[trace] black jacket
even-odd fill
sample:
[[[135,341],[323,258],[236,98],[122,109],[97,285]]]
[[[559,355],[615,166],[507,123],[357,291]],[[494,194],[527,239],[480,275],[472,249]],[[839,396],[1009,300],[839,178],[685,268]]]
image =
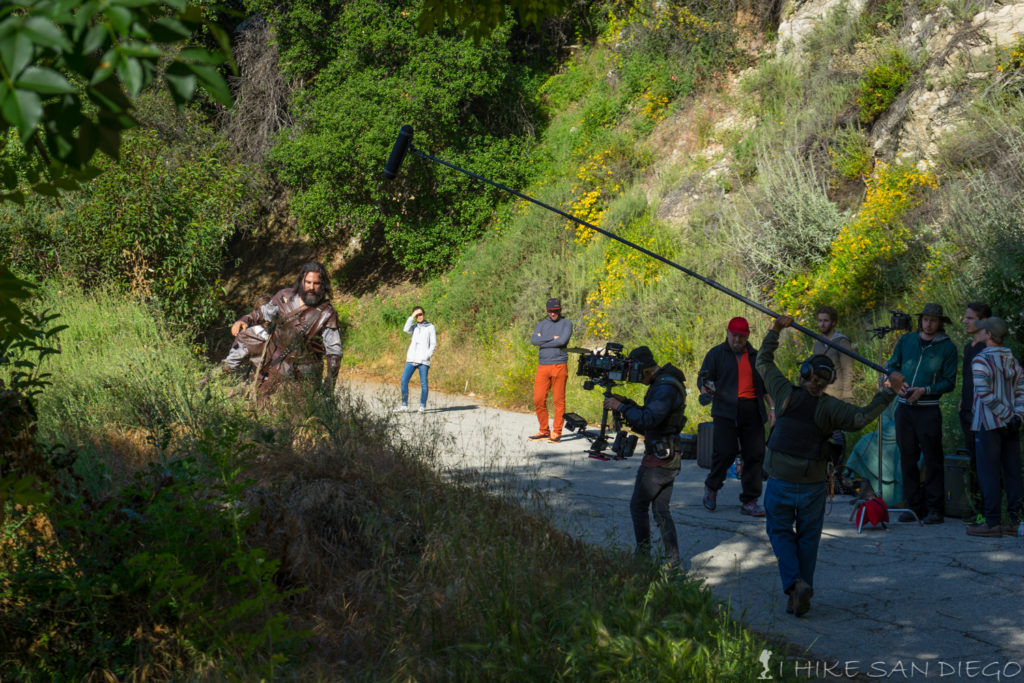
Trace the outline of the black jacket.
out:
[[[737,356],[730,348],[727,341],[709,350],[704,359],[698,377],[698,385],[708,380],[713,381],[716,389],[712,403],[711,417],[725,417],[733,420],[737,419],[738,403],[738,373]],[[757,403],[762,423],[766,422],[768,417],[764,403],[765,387],[762,377],[756,370],[757,350],[747,342],[745,353],[747,353],[758,399]]]
[[[625,419],[634,430],[642,433],[646,442],[678,434],[682,428],[681,424],[677,426],[669,418],[685,404],[685,392],[680,392],[675,385],[661,380],[666,375],[672,376],[685,387],[685,375],[671,364],[665,364],[654,376],[645,396],[643,405],[627,404],[620,411]]]

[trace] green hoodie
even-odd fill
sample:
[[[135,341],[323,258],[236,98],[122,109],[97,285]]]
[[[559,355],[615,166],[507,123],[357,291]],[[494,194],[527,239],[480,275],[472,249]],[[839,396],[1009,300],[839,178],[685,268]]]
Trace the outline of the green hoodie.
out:
[[[919,332],[915,331],[904,335],[899,339],[888,364],[890,370],[900,372],[905,376],[907,387],[925,387],[925,393],[914,404],[909,404],[904,397],[899,397],[899,403],[918,406],[938,406],[940,395],[952,391],[955,387],[958,362],[958,353],[956,347],[946,334],[940,333],[928,341],[921,340]]]
[[[860,430],[882,413],[896,395],[890,388],[879,390],[868,405],[859,407],[826,394],[819,397],[814,417],[820,442],[824,442],[835,430],[852,431]],[[828,461],[811,459],[815,453],[803,458],[766,448],[764,468],[773,477],[790,483],[805,484],[825,482],[827,476]],[[756,368],[763,378],[767,391],[774,401],[779,416],[783,415],[788,406],[790,395],[797,389],[774,364],[774,354],[779,342],[779,334],[773,330],[769,330],[758,352]]]

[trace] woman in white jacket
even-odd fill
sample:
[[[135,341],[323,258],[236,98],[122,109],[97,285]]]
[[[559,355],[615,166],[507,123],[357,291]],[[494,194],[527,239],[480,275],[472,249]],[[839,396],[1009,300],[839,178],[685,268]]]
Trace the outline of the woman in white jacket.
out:
[[[436,333],[433,324],[425,320],[425,310],[417,305],[403,327],[406,333],[413,336],[407,354],[406,364],[401,379],[401,397],[402,401],[398,411],[403,412],[408,410],[409,381],[414,371],[419,370],[421,392],[419,412],[425,412],[428,390],[428,375],[430,364],[430,360],[436,348]]]

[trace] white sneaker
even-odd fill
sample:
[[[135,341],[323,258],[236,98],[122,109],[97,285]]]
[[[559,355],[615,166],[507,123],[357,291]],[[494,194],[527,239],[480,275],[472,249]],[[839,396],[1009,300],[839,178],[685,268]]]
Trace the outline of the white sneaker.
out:
[[[395,412],[407,412],[409,408],[405,405],[400,405],[399,407],[395,409]]]
[[[418,412],[420,413],[424,413],[425,411],[425,406],[422,406],[422,405],[418,408]]]

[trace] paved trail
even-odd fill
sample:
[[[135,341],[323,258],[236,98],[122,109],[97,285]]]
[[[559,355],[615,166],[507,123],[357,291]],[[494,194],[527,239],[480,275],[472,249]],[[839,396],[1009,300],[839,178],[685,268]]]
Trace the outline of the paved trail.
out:
[[[811,611],[801,620],[786,614],[777,568],[762,521],[739,515],[739,481],[727,479],[715,513],[705,511],[701,503],[705,470],[685,460],[673,494],[672,513],[677,526],[683,565],[699,576],[753,628],[804,649],[806,659],[770,663],[809,678],[857,677],[863,680],[1024,681],[1024,551],[1014,538],[968,538],[959,519],[931,527],[895,523],[887,530],[868,529],[858,534],[850,520],[850,497],[837,497],[826,516]],[[410,438],[443,438],[440,466],[457,470],[478,470],[545,494],[563,529],[593,543],[630,548],[633,540],[628,505],[638,460],[599,462],[584,455],[587,442],[574,433],[559,444],[528,442],[537,427],[535,416],[478,405],[475,398],[431,392],[428,412],[396,415],[396,421]],[[377,411],[391,411],[398,403],[398,388],[352,381],[346,386]]]

